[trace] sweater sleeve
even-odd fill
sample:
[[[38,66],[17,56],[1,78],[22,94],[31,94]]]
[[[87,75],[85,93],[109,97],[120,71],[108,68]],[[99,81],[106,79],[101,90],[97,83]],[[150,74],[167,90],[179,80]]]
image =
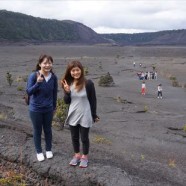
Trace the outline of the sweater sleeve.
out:
[[[54,75],[54,84],[53,97],[53,105],[54,111],[56,109],[57,99],[58,85],[58,80],[56,75]]]
[[[63,96],[64,101],[66,104],[70,104],[71,102],[71,92],[68,93],[64,92],[64,98]]]
[[[37,82],[37,76],[36,72],[35,72],[31,74],[28,79],[27,83],[27,87],[26,91],[29,96],[30,96],[35,93],[38,89],[41,83],[39,82]]]
[[[91,109],[91,113],[94,121],[95,123],[95,119],[98,117],[96,112],[97,108],[97,102],[96,93],[95,89],[94,84],[91,80],[87,80],[86,88],[87,94]]]

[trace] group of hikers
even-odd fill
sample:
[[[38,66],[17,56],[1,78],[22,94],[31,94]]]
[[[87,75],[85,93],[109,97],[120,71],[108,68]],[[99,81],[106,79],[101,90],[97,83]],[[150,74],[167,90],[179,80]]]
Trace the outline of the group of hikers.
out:
[[[155,80],[153,79],[157,80],[157,71],[149,71],[145,72],[141,71],[143,72],[138,72],[137,74],[140,80]]]
[[[137,75],[140,81],[141,80],[142,80],[141,89],[141,94],[144,95],[145,95],[147,90],[146,91],[146,87],[145,80],[157,80],[157,70],[156,72],[153,68],[153,71],[149,71],[145,72],[142,71],[137,73]],[[163,97],[162,92],[163,88],[162,90],[162,84],[158,84],[157,89],[157,98],[158,98],[162,99]],[[136,65],[135,61],[134,63],[133,61],[133,67],[137,66]],[[140,62],[139,67],[142,67],[142,65]]]
[[[73,166],[79,165],[80,168],[86,168],[88,165],[89,141],[89,131],[93,123],[99,121],[99,118],[96,113],[96,94],[94,84],[91,80],[86,80],[84,73],[84,69],[82,65],[79,61],[74,60],[67,65],[66,70],[63,77],[60,81],[61,88],[64,92],[64,100],[66,104],[69,104],[68,115],[64,124],[68,124],[70,129],[72,143],[74,154],[69,164]],[[48,160],[49,159],[53,158],[52,145],[52,124],[53,116],[56,110],[57,97],[58,87],[58,79],[56,75],[52,70],[53,62],[53,58],[50,56],[45,54],[40,56],[38,62],[34,71],[29,76],[26,89],[27,93],[30,98],[29,105],[29,112],[30,118],[32,122],[33,128],[33,134],[34,142],[36,153],[37,160],[41,162],[45,160],[45,156]],[[44,131],[45,143],[45,155],[44,155],[41,143],[42,130]],[[80,138],[82,143],[82,154],[80,151]]]

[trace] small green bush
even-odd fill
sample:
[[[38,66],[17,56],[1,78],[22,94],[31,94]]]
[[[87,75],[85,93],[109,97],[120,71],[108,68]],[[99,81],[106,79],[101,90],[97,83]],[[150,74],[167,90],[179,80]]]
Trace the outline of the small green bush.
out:
[[[186,123],[183,127],[183,131],[186,132]]]
[[[21,82],[22,80],[22,76],[21,78],[20,76],[16,78],[16,82]]]
[[[177,80],[173,80],[172,82],[172,86],[175,87],[179,87],[180,86]]]
[[[144,112],[147,112],[148,110],[148,106],[145,105],[144,108]]]
[[[25,89],[21,86],[18,86],[17,89],[17,91],[23,91]]]
[[[3,186],[26,186],[25,181],[23,179],[23,175],[21,174],[19,174],[13,171],[8,171],[10,172],[6,172],[6,176],[2,178],[0,178],[0,185]]]
[[[172,76],[171,75],[170,80],[175,81],[176,81],[176,77],[174,76]]]
[[[87,75],[88,73],[88,68],[86,67],[84,67],[84,74]]]
[[[93,140],[93,142],[100,144],[104,144],[111,145],[111,141],[110,140],[105,138],[105,137],[97,135],[96,135]]]
[[[57,106],[56,111],[54,115],[53,121],[53,125],[61,128],[62,129],[63,129],[65,122],[66,116],[67,118],[68,110],[68,105],[66,104],[65,103],[63,99],[59,98],[58,98],[57,102]]]
[[[109,72],[105,75],[100,77],[99,82],[98,80],[98,85],[103,87],[107,87],[115,85],[114,84],[114,82],[112,77]]]
[[[120,57],[119,53],[118,55],[117,53],[116,58],[119,59]]]
[[[0,111],[0,120],[6,120],[7,119],[7,115],[5,113],[1,113]]]
[[[7,72],[6,77],[7,81],[9,85],[10,86],[11,86],[13,82],[12,75],[10,72]]]
[[[99,69],[104,69],[102,68],[102,64],[103,63],[99,62],[99,67],[98,65]]]
[[[153,71],[155,71],[156,67],[157,66],[153,65],[152,66]]]
[[[24,75],[26,76],[22,76],[23,81],[26,82],[28,81],[28,75]]]

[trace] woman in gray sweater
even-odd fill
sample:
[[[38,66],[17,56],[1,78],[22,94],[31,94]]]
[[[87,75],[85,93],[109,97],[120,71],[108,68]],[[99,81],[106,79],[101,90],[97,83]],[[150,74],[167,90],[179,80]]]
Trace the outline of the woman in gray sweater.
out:
[[[84,74],[84,70],[82,64],[78,61],[71,61],[68,65],[64,76],[61,81],[62,87],[64,90],[64,100],[66,104],[69,104],[69,109],[67,118],[65,123],[69,125],[70,127],[72,142],[75,154],[69,164],[76,167],[80,162],[79,167],[86,168],[88,164],[89,142],[89,130],[91,126],[92,128],[92,123],[100,120],[96,113],[96,96],[94,84],[91,80],[86,80]],[[83,151],[81,156],[80,149],[80,144],[79,139],[81,136],[82,148]]]

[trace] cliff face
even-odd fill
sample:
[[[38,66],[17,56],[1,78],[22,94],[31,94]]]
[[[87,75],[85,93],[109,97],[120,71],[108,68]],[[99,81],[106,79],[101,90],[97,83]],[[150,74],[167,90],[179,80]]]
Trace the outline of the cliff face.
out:
[[[106,39],[110,39],[109,40],[116,44],[123,45],[186,45],[186,30],[182,29],[184,30],[177,30],[165,31],[149,33],[145,33],[129,34],[102,34],[100,35]]]
[[[0,42],[17,42],[38,43],[53,42],[70,43],[91,44],[110,43],[118,45],[186,45],[186,30],[176,30],[164,31],[149,33],[125,34],[98,34],[90,28],[80,23],[70,20],[63,20],[63,21],[47,19],[38,18],[19,13],[12,12],[4,10],[0,10]]]
[[[45,19],[38,18],[19,13],[12,12],[4,10],[0,10],[0,41],[4,41],[23,42],[23,41],[30,42],[56,42],[79,43],[86,43],[91,44],[108,42],[103,37],[99,35],[90,28],[80,23],[68,20],[64,21]]]

